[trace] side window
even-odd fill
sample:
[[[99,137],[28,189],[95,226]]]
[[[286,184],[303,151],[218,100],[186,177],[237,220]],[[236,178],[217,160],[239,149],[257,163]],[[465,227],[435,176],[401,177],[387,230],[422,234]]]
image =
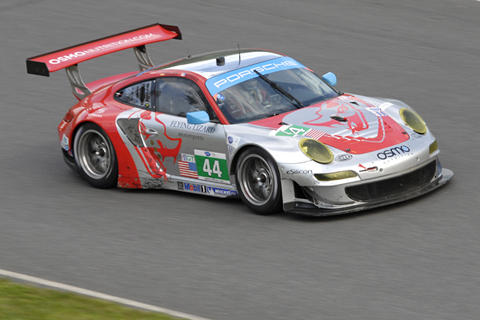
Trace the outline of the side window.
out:
[[[134,84],[120,90],[115,93],[115,98],[121,102],[138,107],[146,109],[153,109],[154,106],[152,101],[154,96],[153,92],[155,80],[151,80]]]
[[[217,119],[201,90],[194,82],[188,79],[176,77],[166,77],[156,79],[156,91],[157,111],[168,114],[180,116],[185,116],[187,112],[200,111],[206,111],[212,120]]]

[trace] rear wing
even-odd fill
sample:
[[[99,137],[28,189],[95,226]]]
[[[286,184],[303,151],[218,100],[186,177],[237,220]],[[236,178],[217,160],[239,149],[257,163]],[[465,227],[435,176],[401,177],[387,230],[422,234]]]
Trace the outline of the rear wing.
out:
[[[108,54],[130,48],[133,48],[141,71],[154,67],[146,49],[146,44],[174,39],[182,40],[182,36],[178,27],[174,26],[158,24],[151,25],[132,30],[73,46],[26,59],[27,73],[45,76],[49,76],[50,72],[54,72],[65,68],[71,85],[73,94],[79,99],[86,97],[91,93],[81,78],[78,68],[78,63],[82,62]]]

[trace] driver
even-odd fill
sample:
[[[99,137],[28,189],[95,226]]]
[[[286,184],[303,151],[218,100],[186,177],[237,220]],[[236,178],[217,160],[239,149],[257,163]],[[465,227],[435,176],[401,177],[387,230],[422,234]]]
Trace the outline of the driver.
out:
[[[259,84],[257,78],[255,78],[245,81],[241,84],[247,97],[247,101],[252,105],[257,105],[266,106],[271,104],[268,100],[267,95],[267,91],[262,88]]]

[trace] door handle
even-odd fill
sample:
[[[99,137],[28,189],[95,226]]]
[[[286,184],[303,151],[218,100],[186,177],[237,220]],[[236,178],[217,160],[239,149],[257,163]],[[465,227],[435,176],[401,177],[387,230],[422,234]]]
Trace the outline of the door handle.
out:
[[[153,137],[157,136],[158,134],[159,133],[155,130],[150,128],[147,128],[146,131],[147,134]]]

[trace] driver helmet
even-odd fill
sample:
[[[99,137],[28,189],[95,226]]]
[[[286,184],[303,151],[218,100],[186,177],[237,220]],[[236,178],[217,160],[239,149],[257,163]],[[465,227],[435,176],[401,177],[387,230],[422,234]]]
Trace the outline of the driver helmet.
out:
[[[249,91],[256,90],[258,87],[257,83],[257,79],[255,78],[243,82],[242,85],[244,88],[244,89]]]

